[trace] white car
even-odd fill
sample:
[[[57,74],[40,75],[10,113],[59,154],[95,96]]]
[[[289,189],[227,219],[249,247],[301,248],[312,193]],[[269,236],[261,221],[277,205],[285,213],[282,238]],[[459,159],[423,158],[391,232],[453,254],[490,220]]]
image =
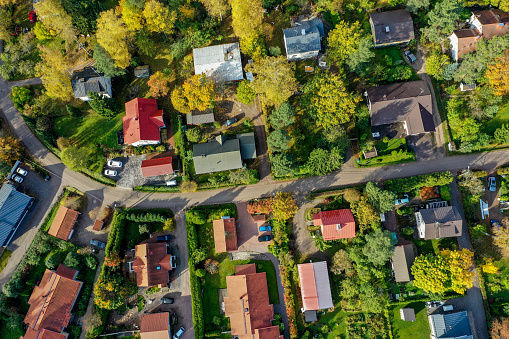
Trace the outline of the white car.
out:
[[[16,170],[17,173],[23,176],[26,176],[28,173],[28,171],[22,168],[18,167]]]
[[[120,168],[122,167],[122,162],[117,160],[108,160],[107,164],[109,167],[113,167]]]
[[[21,176],[14,174],[13,174],[11,178],[13,180],[17,182],[17,183],[21,183],[23,182],[23,178]]]
[[[178,184],[179,183],[175,180],[169,180],[171,181],[166,181],[166,186],[177,186]]]
[[[186,328],[182,327],[174,334],[173,339],[179,339],[181,335],[185,332],[185,329]]]
[[[104,175],[109,176],[117,176],[118,172],[114,170],[111,170],[107,169],[104,171]]]

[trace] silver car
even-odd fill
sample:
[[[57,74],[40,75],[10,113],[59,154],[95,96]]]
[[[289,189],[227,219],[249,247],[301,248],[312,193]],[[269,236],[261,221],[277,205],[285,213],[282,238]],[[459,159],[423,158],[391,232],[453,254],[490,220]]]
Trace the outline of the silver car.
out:
[[[23,176],[26,176],[28,173],[28,171],[20,167],[19,166],[16,170],[17,173]]]
[[[122,167],[122,162],[117,160],[108,160],[107,164],[108,164],[109,167],[113,167],[120,168]]]
[[[497,187],[496,180],[494,176],[490,176],[492,177],[489,177],[489,190],[493,192],[496,191]]]
[[[13,174],[11,178],[13,180],[18,183],[22,183],[23,182],[23,178],[21,176],[14,174]]]
[[[104,171],[104,175],[107,176],[117,176],[118,172],[114,170],[111,170],[107,169]]]

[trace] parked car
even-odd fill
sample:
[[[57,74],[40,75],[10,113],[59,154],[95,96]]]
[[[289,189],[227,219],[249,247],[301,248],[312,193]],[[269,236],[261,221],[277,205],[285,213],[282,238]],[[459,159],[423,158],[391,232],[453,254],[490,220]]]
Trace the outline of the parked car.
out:
[[[172,304],[174,303],[174,299],[172,298],[165,297],[161,298],[161,303],[166,304]]]
[[[14,174],[13,174],[11,178],[13,180],[18,183],[22,183],[23,182],[23,178],[21,176]]]
[[[30,11],[29,14],[29,19],[30,23],[34,23],[36,20],[36,15],[35,11]]]
[[[443,310],[444,311],[450,311],[454,310],[454,305],[444,305],[442,306]]]
[[[114,170],[111,170],[107,169],[104,171],[104,175],[109,176],[117,176],[118,172]]]
[[[259,227],[259,231],[262,232],[271,231],[271,226],[269,225],[264,225],[266,226],[261,226]]]
[[[408,50],[404,52],[405,57],[406,56],[410,63],[414,63],[416,61],[416,57]]]
[[[232,118],[228,120],[227,120],[225,124],[227,126],[229,126],[233,124],[239,120],[236,118]]]
[[[186,328],[182,327],[174,334],[173,339],[179,339],[184,332],[185,332],[185,329]]]
[[[23,176],[26,176],[28,173],[28,171],[22,168],[18,167],[16,170],[17,173]]]
[[[175,180],[171,180],[169,182],[168,180],[165,184],[167,185],[165,186],[177,186],[178,184],[179,183]]]
[[[115,160],[108,160],[107,164],[108,164],[109,167],[112,167],[121,168],[123,164],[122,163],[121,161]]]
[[[100,241],[95,239],[92,239],[90,242],[91,245],[101,248],[105,248],[106,247],[106,243]]]
[[[165,235],[161,236],[157,236],[156,240],[159,241],[169,241],[174,239],[175,238],[171,235]]]
[[[264,236],[259,236],[258,239],[259,242],[263,242],[270,241],[272,240],[272,236],[270,235],[262,235]]]
[[[406,203],[409,203],[409,199],[408,194],[404,194],[404,198],[398,199],[395,200],[395,205],[397,206],[402,205]]]
[[[489,177],[489,190],[493,192],[496,191],[497,186],[496,182],[496,178],[494,176],[490,176],[492,177]]]

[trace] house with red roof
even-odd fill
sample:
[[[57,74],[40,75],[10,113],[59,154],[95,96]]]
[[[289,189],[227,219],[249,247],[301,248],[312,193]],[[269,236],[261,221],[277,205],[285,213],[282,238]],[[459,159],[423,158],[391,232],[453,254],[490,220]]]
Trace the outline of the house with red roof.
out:
[[[170,339],[170,317],[169,312],[161,312],[161,313],[143,314],[141,317],[140,334],[141,339]]]
[[[79,271],[67,267],[60,264],[56,271],[46,270],[39,284],[35,286],[28,302],[30,306],[24,320],[28,327],[25,335],[20,339],[63,339],[67,337],[67,333],[63,331],[67,327],[72,315],[70,312],[74,305],[82,286],[83,282],[75,280]]]
[[[238,250],[237,238],[236,225],[235,218],[229,218],[227,217],[223,219],[213,220],[214,239],[215,249],[215,253],[229,252]]]
[[[136,246],[135,251],[135,260],[131,262],[132,268],[136,275],[137,285],[141,287],[159,286],[162,287],[169,282],[169,272],[176,267],[176,257],[169,253],[169,247],[167,243],[159,242],[157,243],[143,243]]]
[[[160,129],[165,127],[163,111],[158,109],[156,100],[147,98],[135,98],[125,104],[126,115],[123,119],[123,124],[124,144],[135,146],[152,145],[161,143]]]
[[[163,175],[172,174],[175,172],[179,172],[178,167],[179,169],[178,159],[174,157],[163,157],[159,158],[155,158],[142,161],[141,168],[143,177],[147,177]]]
[[[314,226],[321,226],[322,235],[324,240],[335,240],[355,237],[355,221],[352,213],[350,209],[338,209],[340,210],[323,211],[313,215]]]

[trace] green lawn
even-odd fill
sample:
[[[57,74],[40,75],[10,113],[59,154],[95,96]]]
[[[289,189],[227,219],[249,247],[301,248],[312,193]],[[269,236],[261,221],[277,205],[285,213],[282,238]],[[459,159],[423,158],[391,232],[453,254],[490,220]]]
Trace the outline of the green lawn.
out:
[[[389,309],[391,325],[394,339],[406,339],[410,338],[415,339],[428,339],[430,336],[430,330],[426,310],[424,302],[409,302],[407,303],[399,303],[396,305],[391,305]],[[414,308],[416,315],[416,321],[412,322],[401,320],[400,313],[400,308]]]
[[[416,245],[418,250],[418,254],[439,254],[437,253],[444,249],[457,250],[458,248],[457,239],[453,237],[452,238],[448,238],[428,240],[424,240],[420,239],[418,240],[414,240],[415,245]]]
[[[485,126],[485,127],[484,131],[492,136],[496,129],[500,127],[501,125],[509,123],[509,102],[502,106],[493,119],[488,122]]]
[[[317,332],[319,333],[323,325],[327,325],[330,330],[328,334],[324,335],[325,338],[330,339],[338,338],[345,339],[347,338],[346,324],[345,319],[347,313],[343,311],[343,310],[339,304],[336,304],[334,312],[328,312],[321,316],[318,322],[307,328],[313,332],[311,333]]]
[[[11,251],[7,249],[6,248],[0,257],[0,272],[2,271],[7,264],[9,259],[12,254],[12,251]]]

